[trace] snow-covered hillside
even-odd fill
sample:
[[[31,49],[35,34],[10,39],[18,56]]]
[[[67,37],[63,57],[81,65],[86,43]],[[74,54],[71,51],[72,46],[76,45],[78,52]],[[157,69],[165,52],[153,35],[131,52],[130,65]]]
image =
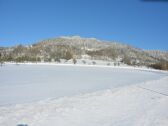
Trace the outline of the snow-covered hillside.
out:
[[[0,126],[16,126],[20,124],[26,124],[29,126],[49,126],[53,125],[64,126],[123,126],[167,126],[168,124],[168,81],[168,75],[166,72],[138,69],[111,67],[95,67],[68,65],[17,65],[6,65],[0,69],[0,101],[1,105],[0,110]]]
[[[92,60],[101,60],[109,62],[113,62],[125,64],[133,66],[145,66],[164,70],[168,70],[168,53],[160,51],[159,53],[155,53],[155,51],[147,51],[133,47],[133,46],[128,45],[112,41],[108,41],[100,40],[93,38],[82,38],[78,36],[71,36],[67,37],[62,37],[51,39],[44,40],[34,44],[25,46],[24,45],[20,45],[11,47],[0,47],[0,63],[7,62],[51,62],[60,63],[62,58],[66,61],[71,60],[73,60],[75,64],[79,62],[75,60],[77,59]],[[152,64],[157,65],[159,64],[160,68],[153,66],[154,65]]]

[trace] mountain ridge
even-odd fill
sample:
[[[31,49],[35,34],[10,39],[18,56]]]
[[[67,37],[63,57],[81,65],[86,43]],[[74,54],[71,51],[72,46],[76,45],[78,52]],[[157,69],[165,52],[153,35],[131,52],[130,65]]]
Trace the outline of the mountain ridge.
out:
[[[151,51],[133,47],[133,46],[126,44],[119,43],[114,41],[109,41],[99,40],[95,38],[82,38],[79,36],[61,36],[61,37],[50,39],[43,40],[27,46],[19,45],[11,47],[1,47],[0,49],[0,53],[1,61],[14,61],[18,62],[31,61],[58,62],[62,59],[67,59],[65,60],[74,59],[82,59],[84,55],[88,58],[94,60],[104,60],[122,62],[129,65],[143,65],[147,66],[158,63],[162,62],[167,63],[168,61],[168,52],[159,51],[155,50]]]

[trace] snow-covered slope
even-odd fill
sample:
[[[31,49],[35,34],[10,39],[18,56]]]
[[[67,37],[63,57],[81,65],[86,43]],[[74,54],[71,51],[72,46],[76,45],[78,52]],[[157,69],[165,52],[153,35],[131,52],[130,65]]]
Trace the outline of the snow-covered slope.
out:
[[[15,126],[19,124],[26,124],[29,126],[82,126],[167,126],[168,124],[168,77],[164,77],[155,81],[151,81],[136,84],[112,89],[108,89],[101,91],[97,91],[97,92],[78,95],[71,97],[65,97],[57,99],[53,99],[32,103],[8,106],[4,106],[0,107],[0,126]],[[106,83],[106,81],[103,82]]]

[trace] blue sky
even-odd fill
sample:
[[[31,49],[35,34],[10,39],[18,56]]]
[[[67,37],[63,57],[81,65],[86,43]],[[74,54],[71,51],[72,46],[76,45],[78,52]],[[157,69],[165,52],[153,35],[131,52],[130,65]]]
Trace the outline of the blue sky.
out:
[[[168,50],[168,2],[150,2],[152,1],[143,2],[146,0],[0,0],[0,46],[9,46],[17,44],[29,44],[45,39],[50,38],[54,38],[62,36],[78,35],[82,37],[94,37],[103,40],[113,40],[128,44],[140,48],[147,49],[151,49]]]

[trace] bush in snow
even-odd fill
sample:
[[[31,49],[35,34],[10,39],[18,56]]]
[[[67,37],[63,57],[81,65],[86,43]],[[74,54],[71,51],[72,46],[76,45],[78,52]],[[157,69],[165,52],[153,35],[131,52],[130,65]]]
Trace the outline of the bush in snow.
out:
[[[86,61],[84,60],[81,61],[83,62],[81,63],[86,64]]]
[[[77,61],[74,57],[73,62],[75,65],[77,62]]]
[[[110,66],[110,63],[107,63],[107,66]]]
[[[94,65],[97,63],[94,61],[91,63]]]
[[[19,124],[16,126],[29,126],[26,124]]]

